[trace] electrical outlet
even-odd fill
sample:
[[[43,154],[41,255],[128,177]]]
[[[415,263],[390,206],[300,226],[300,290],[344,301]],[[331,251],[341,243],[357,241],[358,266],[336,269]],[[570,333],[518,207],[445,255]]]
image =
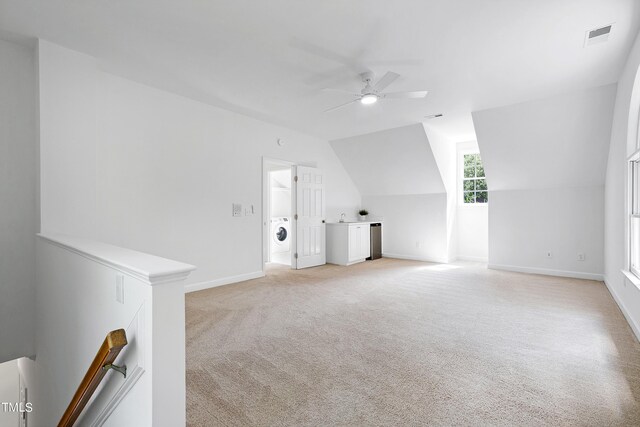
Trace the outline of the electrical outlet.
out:
[[[116,275],[116,302],[118,302],[122,304],[124,304],[124,276],[120,274]]]
[[[232,205],[232,216],[234,217],[238,217],[242,216],[242,204],[234,203]]]
[[[545,253],[547,259],[551,259],[553,258],[553,254],[552,251],[546,251],[546,255]]]
[[[585,261],[585,254],[583,253],[578,253],[577,256],[577,260],[580,261]]]

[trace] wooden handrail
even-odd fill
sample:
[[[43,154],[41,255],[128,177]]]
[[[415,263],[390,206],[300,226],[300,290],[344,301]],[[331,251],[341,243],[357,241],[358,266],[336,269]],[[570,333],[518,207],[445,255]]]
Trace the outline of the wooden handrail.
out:
[[[127,343],[126,334],[123,328],[108,333],[100,348],[61,419],[57,427],[71,427],[76,421],[107,372],[103,367],[107,365],[112,365],[122,349]]]

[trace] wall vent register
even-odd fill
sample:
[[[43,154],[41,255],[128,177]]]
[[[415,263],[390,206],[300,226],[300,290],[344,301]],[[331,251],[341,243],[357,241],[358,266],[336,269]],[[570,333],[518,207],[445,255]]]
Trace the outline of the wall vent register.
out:
[[[605,26],[590,30],[586,31],[585,42],[585,47],[588,46],[600,43],[605,42],[609,39],[611,32],[613,24],[610,24]]]

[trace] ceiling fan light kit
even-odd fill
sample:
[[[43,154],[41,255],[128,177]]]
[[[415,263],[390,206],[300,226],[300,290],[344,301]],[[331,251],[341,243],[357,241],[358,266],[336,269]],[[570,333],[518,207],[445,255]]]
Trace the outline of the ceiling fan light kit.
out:
[[[378,96],[374,94],[365,94],[360,100],[361,103],[365,105],[369,105],[377,102],[378,98]]]
[[[426,97],[427,91],[394,92],[390,93],[381,92],[394,82],[399,76],[399,74],[389,71],[376,83],[372,84],[374,76],[372,72],[361,73],[360,75],[365,86],[360,93],[353,93],[339,89],[328,88],[323,90],[350,94],[355,98],[350,101],[332,108],[325,110],[325,112],[330,112],[359,101],[362,105],[371,105],[385,98],[392,99],[399,99],[422,98]]]

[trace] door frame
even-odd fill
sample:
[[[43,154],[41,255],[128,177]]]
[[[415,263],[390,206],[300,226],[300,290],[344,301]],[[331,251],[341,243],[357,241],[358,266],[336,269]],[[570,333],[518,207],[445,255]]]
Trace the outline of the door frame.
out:
[[[270,192],[268,175],[269,171],[269,166],[281,166],[282,169],[289,168],[292,170],[292,187],[291,191],[292,215],[294,215],[296,210],[295,199],[295,189],[293,185],[293,166],[300,166],[317,167],[317,162],[298,162],[265,156],[262,156],[262,171],[261,178],[262,194],[261,209],[262,213],[261,228],[261,239],[262,271],[264,275],[266,272],[266,265],[268,258],[268,247],[266,247],[269,240],[270,224],[269,210],[270,198]],[[295,227],[291,226],[291,254],[292,258],[291,269],[295,268],[293,261],[293,255],[297,250],[297,246]]]

